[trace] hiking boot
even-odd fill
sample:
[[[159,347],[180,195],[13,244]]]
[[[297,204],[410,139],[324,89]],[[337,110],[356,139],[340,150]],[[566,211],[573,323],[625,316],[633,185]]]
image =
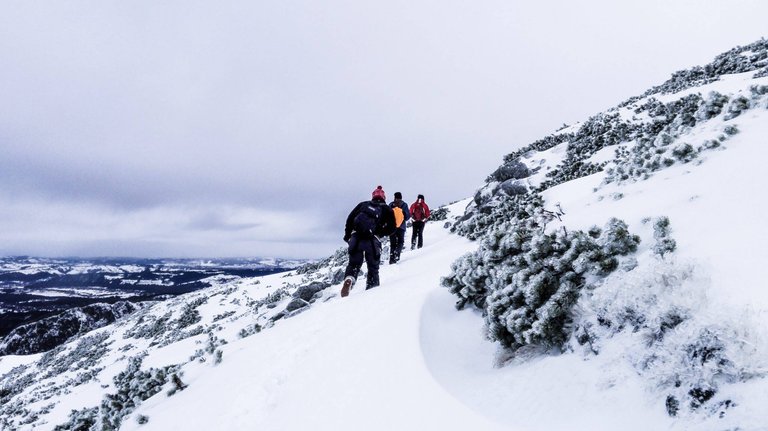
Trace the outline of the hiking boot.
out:
[[[349,295],[350,290],[351,290],[354,284],[355,280],[353,277],[349,276],[344,279],[343,285],[341,291],[341,297],[345,297]]]

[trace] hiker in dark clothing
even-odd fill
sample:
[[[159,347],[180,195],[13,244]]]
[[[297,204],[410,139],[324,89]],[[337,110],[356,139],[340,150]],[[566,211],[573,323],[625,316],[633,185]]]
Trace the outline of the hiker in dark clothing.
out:
[[[395,222],[393,210],[386,204],[385,192],[380,185],[373,191],[371,200],[362,202],[353,209],[346,220],[344,241],[348,243],[349,262],[345,272],[345,277],[341,292],[342,297],[347,296],[354,285],[364,260],[367,265],[367,272],[366,290],[379,285],[379,267],[382,249],[379,237],[388,236],[395,230]]]
[[[423,195],[419,194],[416,202],[411,205],[410,210],[411,216],[413,220],[412,226],[413,232],[412,231],[411,247],[412,251],[415,247],[421,248],[423,245],[423,233],[425,224],[429,217],[430,213],[429,206],[425,203]]]
[[[390,236],[390,256],[389,263],[393,264],[399,261],[404,244],[404,240],[406,231],[406,223],[410,218],[410,213],[408,205],[402,200],[402,195],[399,191],[394,193],[395,200],[388,205],[393,209],[395,220],[396,229]]]

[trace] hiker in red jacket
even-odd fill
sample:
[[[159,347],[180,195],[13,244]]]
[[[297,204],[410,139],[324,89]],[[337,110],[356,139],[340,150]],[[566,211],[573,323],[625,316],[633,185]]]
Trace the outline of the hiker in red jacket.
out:
[[[420,248],[423,246],[423,232],[425,224],[429,217],[430,213],[429,206],[425,203],[423,195],[419,194],[416,202],[413,203],[410,208],[410,214],[413,221],[412,226],[411,250],[417,247]]]

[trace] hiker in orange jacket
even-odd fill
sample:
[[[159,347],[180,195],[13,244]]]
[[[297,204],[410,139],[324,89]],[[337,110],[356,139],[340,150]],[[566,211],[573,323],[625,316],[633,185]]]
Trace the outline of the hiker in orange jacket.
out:
[[[395,216],[396,229],[390,236],[390,254],[389,263],[392,264],[397,263],[400,259],[401,253],[403,248],[406,229],[406,223],[410,218],[410,214],[408,206],[402,199],[402,194],[399,192],[394,192],[394,201],[389,204],[390,208],[392,208]]]
[[[429,207],[425,202],[423,194],[419,194],[417,200],[410,206],[410,214],[413,221],[412,226],[413,230],[412,232],[411,247],[412,251],[415,247],[421,248],[423,245],[423,233],[425,224],[429,217],[430,213]]]

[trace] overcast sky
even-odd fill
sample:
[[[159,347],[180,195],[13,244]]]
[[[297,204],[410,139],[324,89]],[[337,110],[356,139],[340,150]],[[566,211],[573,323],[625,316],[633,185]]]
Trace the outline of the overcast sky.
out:
[[[59,1],[0,0],[0,254],[109,256],[198,257],[256,256],[321,257],[341,246],[345,215],[380,183],[389,197],[400,190],[409,203],[421,192],[432,207],[470,196],[507,153],[554,131],[560,125],[582,120],[666,80],[673,71],[708,62],[721,51],[765,37],[768,0],[519,1],[217,0]]]

